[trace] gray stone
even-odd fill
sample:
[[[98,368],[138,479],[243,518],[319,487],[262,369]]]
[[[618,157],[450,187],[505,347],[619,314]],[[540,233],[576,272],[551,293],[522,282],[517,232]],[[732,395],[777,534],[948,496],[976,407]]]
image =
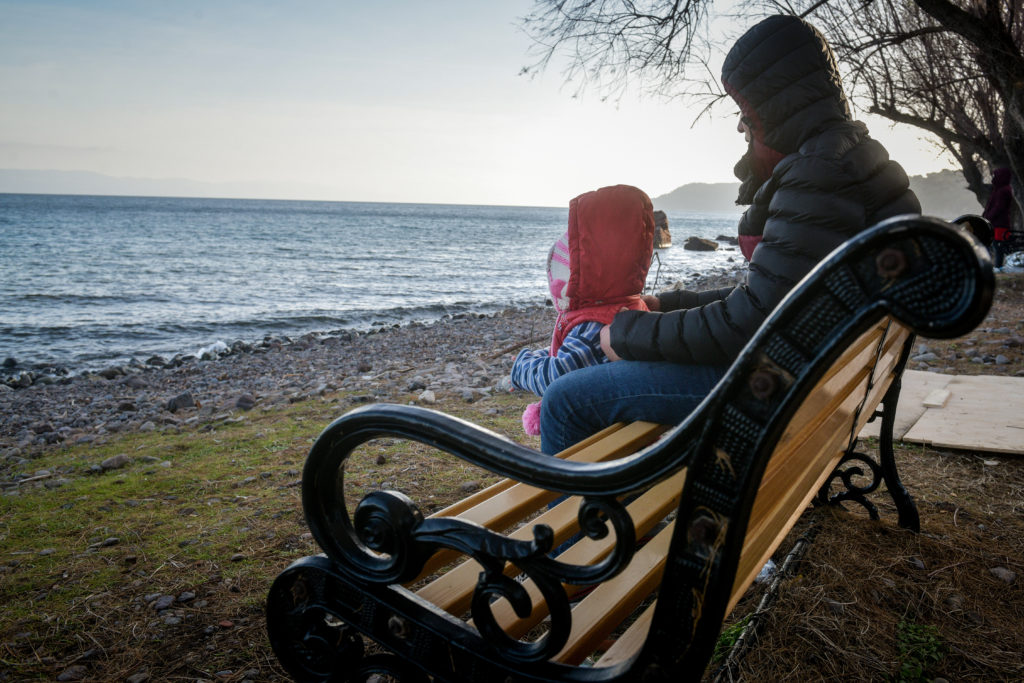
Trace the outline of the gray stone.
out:
[[[121,468],[129,464],[131,460],[126,454],[119,454],[103,460],[100,464],[100,466],[103,470],[107,471]]]
[[[1008,584],[1013,584],[1016,579],[1016,573],[1004,567],[994,567],[989,570],[992,575]]]
[[[109,380],[111,380],[125,375],[123,368],[114,366],[105,368],[97,372],[99,376]]]
[[[432,404],[436,404],[436,397],[435,393],[431,390],[428,389],[419,394],[418,399],[421,403]]]
[[[180,409],[196,407],[198,405],[193,396],[190,392],[186,391],[169,400],[166,405],[167,410],[173,413]]]
[[[154,610],[159,611],[167,609],[174,603],[176,597],[169,595],[162,595],[154,601],[153,600],[152,606]]]
[[[77,681],[84,680],[87,675],[87,666],[77,664],[70,666],[57,676],[56,681]]]
[[[251,410],[256,404],[255,398],[249,394],[243,394],[236,399],[235,404],[236,407],[242,410]]]

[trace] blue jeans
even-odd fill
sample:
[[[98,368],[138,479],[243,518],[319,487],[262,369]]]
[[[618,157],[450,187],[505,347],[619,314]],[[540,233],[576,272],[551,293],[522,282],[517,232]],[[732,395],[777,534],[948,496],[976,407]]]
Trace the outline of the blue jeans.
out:
[[[614,423],[641,420],[672,425],[682,422],[712,390],[727,370],[727,366],[687,365],[665,362],[617,361],[588,367],[567,373],[550,384],[544,394],[541,409],[541,450],[548,454],[555,454]]]

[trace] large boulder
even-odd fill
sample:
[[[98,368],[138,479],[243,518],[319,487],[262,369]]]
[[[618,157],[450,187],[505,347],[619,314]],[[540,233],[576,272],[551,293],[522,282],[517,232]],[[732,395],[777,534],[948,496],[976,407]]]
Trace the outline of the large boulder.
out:
[[[654,212],[655,231],[654,232],[653,244],[654,248],[666,248],[672,246],[672,241],[669,229],[667,216],[665,212],[660,210]]]
[[[714,251],[718,249],[718,244],[711,240],[694,236],[690,236],[684,244],[684,249],[695,251]]]

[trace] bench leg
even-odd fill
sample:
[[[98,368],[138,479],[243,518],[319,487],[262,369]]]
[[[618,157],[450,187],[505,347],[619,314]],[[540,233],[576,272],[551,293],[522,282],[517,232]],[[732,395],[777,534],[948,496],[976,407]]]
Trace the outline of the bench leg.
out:
[[[915,503],[900,479],[895,462],[893,443],[893,432],[901,380],[897,378],[888,389],[882,403],[879,439],[879,458],[877,462],[869,456],[856,450],[857,440],[853,441],[829,478],[819,491],[813,502],[815,506],[826,504],[834,505],[847,501],[856,502],[866,509],[871,519],[876,520],[880,519],[877,507],[866,497],[884,482],[897,508],[899,526],[916,532],[920,530],[919,516]],[[846,489],[831,495],[832,483],[838,479]]]
[[[888,390],[883,400],[882,420],[879,439],[879,454],[883,478],[897,508],[899,526],[916,532],[920,532],[920,521],[915,502],[901,481],[896,468],[893,444],[893,433],[896,411],[902,378],[898,376]]]

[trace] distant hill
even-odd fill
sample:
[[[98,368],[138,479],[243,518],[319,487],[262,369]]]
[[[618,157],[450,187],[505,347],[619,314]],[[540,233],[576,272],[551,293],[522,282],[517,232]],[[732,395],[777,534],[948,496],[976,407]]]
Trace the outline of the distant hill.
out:
[[[914,176],[910,178],[912,188],[920,199],[924,213],[944,218],[953,218],[966,213],[981,213],[982,208],[973,194],[967,188],[960,171],[944,170],[922,176]],[[709,212],[731,211],[735,206],[735,200],[739,187],[739,183],[691,183],[679,187],[666,194],[653,198],[654,208],[666,211]]]

